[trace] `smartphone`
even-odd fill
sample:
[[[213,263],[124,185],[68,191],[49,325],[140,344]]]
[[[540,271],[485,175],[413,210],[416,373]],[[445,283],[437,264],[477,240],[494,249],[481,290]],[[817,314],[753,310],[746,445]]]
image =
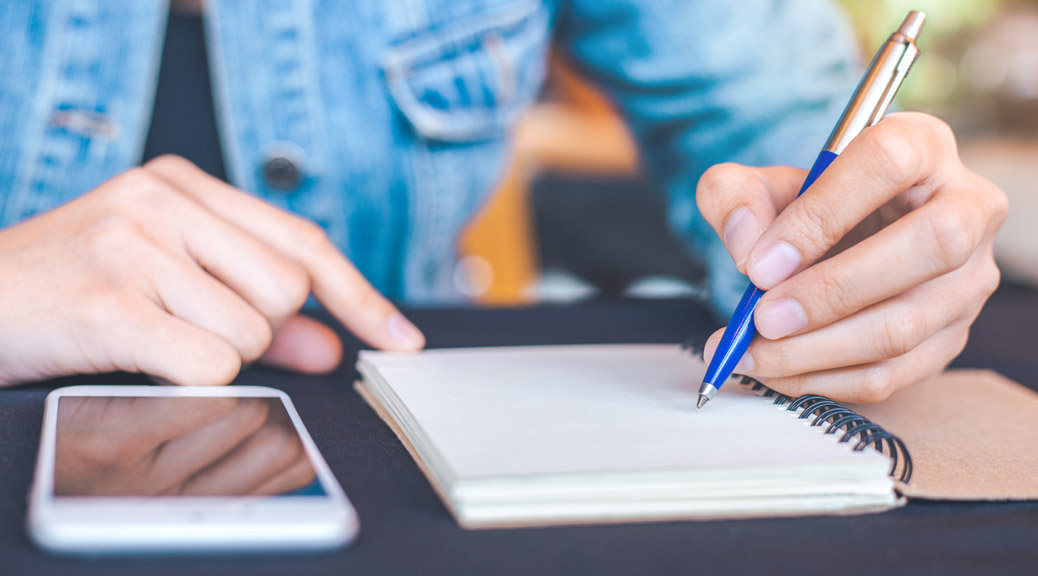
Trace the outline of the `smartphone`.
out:
[[[51,551],[94,554],[134,552],[319,550],[344,546],[355,538],[359,528],[357,514],[306,430],[286,393],[266,387],[75,386],[56,389],[47,396],[37,467],[31,492],[28,519],[29,534],[42,547]]]

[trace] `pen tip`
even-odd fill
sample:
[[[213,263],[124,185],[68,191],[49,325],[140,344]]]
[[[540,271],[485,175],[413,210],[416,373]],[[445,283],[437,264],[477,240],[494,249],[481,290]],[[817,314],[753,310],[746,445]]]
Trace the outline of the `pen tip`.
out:
[[[897,33],[906,36],[914,41],[918,39],[921,30],[925,21],[925,13],[917,11],[911,11],[905,18],[898,29]]]
[[[697,409],[701,409],[712,397],[719,389],[709,382],[703,381],[699,389],[699,395],[697,403]]]

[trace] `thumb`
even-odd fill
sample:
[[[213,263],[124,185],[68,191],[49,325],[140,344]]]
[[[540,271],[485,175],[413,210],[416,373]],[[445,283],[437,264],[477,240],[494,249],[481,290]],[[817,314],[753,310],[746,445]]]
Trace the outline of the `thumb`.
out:
[[[342,358],[342,345],[340,339],[332,329],[321,323],[305,316],[298,315],[289,318],[282,326],[276,335],[270,347],[259,361],[264,364],[309,374],[324,374],[330,372],[339,366]]]
[[[774,221],[776,217],[795,197],[806,176],[806,171],[786,166],[752,167],[731,163],[717,164],[705,172],[697,184],[696,201],[701,214],[721,238],[739,270],[745,274],[745,260],[751,248],[764,230]]]

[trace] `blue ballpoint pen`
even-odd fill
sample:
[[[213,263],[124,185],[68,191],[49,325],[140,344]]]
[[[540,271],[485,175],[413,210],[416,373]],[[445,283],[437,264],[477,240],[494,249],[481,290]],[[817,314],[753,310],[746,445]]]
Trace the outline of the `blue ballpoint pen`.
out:
[[[803,194],[845,148],[863,129],[876,123],[882,118],[900,85],[919,54],[916,42],[926,17],[923,13],[912,10],[875,55],[831,135],[810,170],[798,194]],[[735,311],[712,358],[699,391],[698,408],[702,408],[722,386],[731,374],[755,335],[754,311],[764,291],[750,283]]]

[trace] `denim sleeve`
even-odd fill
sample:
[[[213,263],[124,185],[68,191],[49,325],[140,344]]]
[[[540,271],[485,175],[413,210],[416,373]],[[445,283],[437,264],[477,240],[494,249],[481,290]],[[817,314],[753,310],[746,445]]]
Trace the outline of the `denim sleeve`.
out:
[[[698,178],[713,164],[730,161],[751,165],[785,164],[808,168],[826,139],[858,80],[860,68],[853,35],[839,10],[823,1],[740,0],[736,2],[713,0],[567,0],[558,22],[559,46],[590,79],[605,91],[628,121],[637,140],[643,168],[663,196],[673,230],[709,269],[708,286],[711,303],[722,318],[729,318],[747,282],[736,269],[719,238],[699,214],[694,199]]]

